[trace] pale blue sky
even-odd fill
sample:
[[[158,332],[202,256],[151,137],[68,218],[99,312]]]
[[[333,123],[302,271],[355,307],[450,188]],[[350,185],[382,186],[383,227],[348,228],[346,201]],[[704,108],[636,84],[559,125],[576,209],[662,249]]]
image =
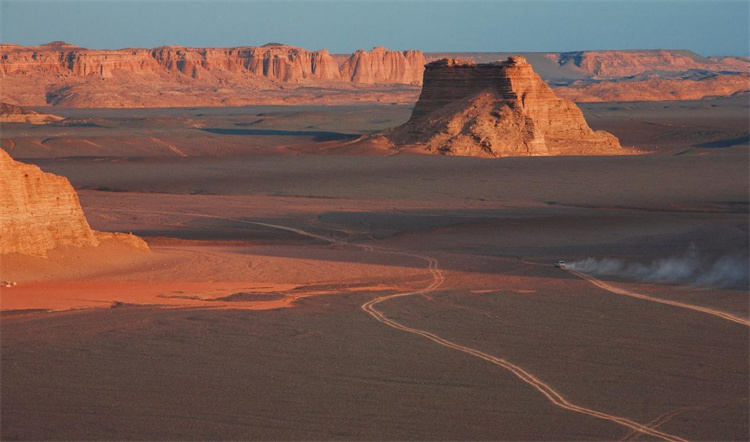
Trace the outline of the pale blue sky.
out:
[[[0,38],[2,42],[29,45],[61,40],[91,48],[152,47],[169,44],[199,47],[208,46],[221,47],[264,44],[271,41],[290,44],[313,50],[325,48],[336,54],[380,45],[393,49],[417,49],[425,51],[563,51],[605,49],[690,49],[702,55],[748,55],[750,36],[750,8],[748,0],[594,1],[417,1],[413,0],[393,1],[358,0],[342,1],[135,1],[72,1],[0,0]]]

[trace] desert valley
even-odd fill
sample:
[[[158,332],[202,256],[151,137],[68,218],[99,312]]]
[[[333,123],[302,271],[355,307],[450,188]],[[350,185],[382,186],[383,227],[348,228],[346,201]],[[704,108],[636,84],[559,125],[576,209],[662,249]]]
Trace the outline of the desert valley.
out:
[[[281,44],[219,48],[166,47],[90,50],[60,41],[38,46],[0,45],[0,203],[0,308],[2,327],[0,386],[0,437],[4,440],[221,440],[748,440],[750,436],[750,307],[748,295],[750,58],[738,56],[705,57],[686,50],[606,50],[571,52],[428,52],[374,48],[344,55]]]

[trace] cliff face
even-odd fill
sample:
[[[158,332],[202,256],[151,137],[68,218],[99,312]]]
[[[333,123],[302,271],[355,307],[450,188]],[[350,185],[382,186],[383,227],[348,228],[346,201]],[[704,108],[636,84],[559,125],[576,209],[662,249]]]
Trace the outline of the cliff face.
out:
[[[582,113],[573,102],[558,98],[547,84],[543,82],[523,57],[512,57],[501,63],[475,64],[470,61],[446,59],[428,64],[424,74],[424,83],[422,92],[409,121],[391,132],[390,138],[397,146],[421,149],[433,153],[490,157],[515,156],[616,154],[622,152],[618,140],[610,134],[600,131],[592,131],[586,123]]]
[[[311,51],[281,44],[271,44],[261,47],[211,48],[190,48],[169,46],[147,49],[93,50],[62,44],[51,44],[37,47],[25,47],[13,45],[4,45],[0,48],[3,54],[0,64],[0,75],[7,76],[17,74],[41,73],[80,77],[112,78],[116,73],[142,74],[176,73],[195,79],[213,76],[217,73],[259,76],[281,82],[297,82],[308,79],[342,81],[360,83],[413,83],[420,80],[424,62],[423,54],[418,51],[390,51],[383,48],[376,48],[369,52],[359,50],[340,66],[327,50]]]
[[[367,85],[379,95],[390,92],[376,89],[382,85],[395,85],[397,96],[385,100],[404,102],[404,92],[413,100],[415,88],[421,80],[424,58],[420,51],[390,51],[383,48],[357,52],[342,60],[340,56],[334,57],[325,50],[312,51],[281,44],[270,44],[260,47],[212,48],[190,48],[171,46],[146,49],[92,50],[57,42],[37,47],[26,47],[15,45],[1,45],[0,73],[3,83],[3,100],[14,104],[27,105],[59,105],[77,107],[116,107],[209,106],[263,104],[281,104],[292,102],[329,101],[335,94],[313,93],[308,89],[305,96],[290,91],[310,86],[323,90],[348,92],[346,96],[334,99],[346,101],[360,101],[358,85]]]
[[[143,241],[133,235],[101,233],[92,231],[84,215],[76,193],[66,178],[42,172],[38,167],[14,161],[4,150],[0,150],[0,254],[15,253],[27,255],[46,257],[47,251],[58,246],[97,246],[101,240],[110,238],[123,241],[139,248],[148,249]]]
[[[341,76],[355,83],[372,84],[394,83],[421,84],[425,61],[424,55],[419,51],[410,50],[401,52],[388,50],[381,47],[377,47],[368,52],[359,49],[341,65]]]

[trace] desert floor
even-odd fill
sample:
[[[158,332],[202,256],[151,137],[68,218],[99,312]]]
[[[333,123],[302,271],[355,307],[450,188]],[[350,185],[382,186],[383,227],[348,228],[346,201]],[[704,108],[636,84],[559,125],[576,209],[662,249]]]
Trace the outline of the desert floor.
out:
[[[133,110],[62,110],[81,122],[71,126],[3,125],[3,145],[14,156],[72,180],[90,223],[97,230],[130,231],[146,239],[152,252],[134,252],[112,243],[92,249],[57,249],[46,259],[3,255],[2,276],[19,284],[2,292],[1,438],[6,439],[317,439],[748,440],[750,383],[747,287],[656,283],[622,277],[587,279],[551,265],[558,259],[610,258],[646,263],[695,251],[707,262],[748,252],[748,128],[746,99],[671,103],[605,103],[582,106],[593,127],[612,131],[628,146],[655,153],[634,156],[482,159],[397,154],[355,138],[404,122],[410,113],[406,106]]]

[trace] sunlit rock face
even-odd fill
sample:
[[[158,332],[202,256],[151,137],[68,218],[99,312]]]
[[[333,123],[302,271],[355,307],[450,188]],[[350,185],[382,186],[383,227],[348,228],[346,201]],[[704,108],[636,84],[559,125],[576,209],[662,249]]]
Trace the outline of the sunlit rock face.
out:
[[[586,122],[581,111],[573,102],[557,97],[549,86],[542,81],[523,57],[511,57],[502,62],[479,64],[467,60],[443,59],[426,65],[422,92],[409,121],[392,132],[390,138],[398,148],[416,148],[439,154],[491,157],[557,155],[597,155],[623,153],[618,141],[612,134],[601,131],[593,131]]]
[[[48,251],[59,246],[98,246],[101,240],[113,239],[136,248],[148,249],[147,245],[139,238],[129,234],[96,232],[92,231],[85,217],[76,192],[66,178],[41,171],[39,167],[15,161],[4,150],[0,150],[0,254],[16,253],[26,255],[46,257]]]

